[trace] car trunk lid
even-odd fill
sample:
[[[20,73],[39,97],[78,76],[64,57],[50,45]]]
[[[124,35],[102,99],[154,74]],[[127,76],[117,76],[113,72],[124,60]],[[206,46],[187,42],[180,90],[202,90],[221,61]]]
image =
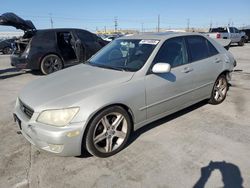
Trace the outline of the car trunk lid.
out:
[[[16,15],[17,14],[11,13],[5,13],[0,16],[0,25],[11,26],[15,27],[16,29],[20,29],[26,32],[27,31],[32,31],[36,30],[35,26],[33,24],[30,20],[25,20]]]

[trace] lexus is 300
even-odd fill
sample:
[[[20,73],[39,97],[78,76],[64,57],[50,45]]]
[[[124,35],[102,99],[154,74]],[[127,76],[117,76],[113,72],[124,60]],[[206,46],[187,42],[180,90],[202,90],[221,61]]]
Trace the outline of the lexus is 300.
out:
[[[228,89],[228,85],[235,62],[233,55],[212,39],[200,34],[190,33],[158,33],[154,34],[145,34],[122,37],[113,41],[86,62],[33,81],[23,88],[17,99],[14,114],[23,135],[29,142],[42,149],[63,156],[78,156],[86,149],[89,153],[99,157],[108,157],[120,151],[126,144],[132,132],[149,123],[201,101],[207,99],[212,104],[219,104],[225,99]]]

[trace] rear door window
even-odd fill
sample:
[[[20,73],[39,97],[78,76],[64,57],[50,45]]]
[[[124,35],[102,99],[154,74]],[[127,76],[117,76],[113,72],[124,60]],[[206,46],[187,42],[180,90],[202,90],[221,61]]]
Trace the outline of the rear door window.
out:
[[[206,40],[207,42],[208,47],[209,51],[209,55],[212,56],[217,55],[219,52],[218,51],[213,45],[210,41]]]
[[[86,31],[77,31],[77,35],[82,42],[94,42],[95,40],[94,36],[92,36],[94,35]]]
[[[210,56],[206,40],[204,37],[200,36],[188,36],[187,38],[186,36],[187,42],[187,43],[189,50],[189,62],[199,61],[200,60],[208,58]]]

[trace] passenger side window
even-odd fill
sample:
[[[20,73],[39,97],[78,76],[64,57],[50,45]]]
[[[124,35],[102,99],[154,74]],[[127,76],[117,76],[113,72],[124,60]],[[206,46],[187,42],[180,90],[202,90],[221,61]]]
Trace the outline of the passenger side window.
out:
[[[234,28],[230,27],[230,29],[229,27],[230,33],[235,33]]]
[[[239,31],[236,27],[235,29],[234,27],[235,33],[239,33]]]
[[[207,44],[209,49],[209,52],[210,56],[213,56],[218,54],[219,53],[216,48],[212,45],[210,41],[207,40]]]
[[[187,63],[187,58],[184,38],[182,37],[177,37],[168,40],[164,43],[156,56],[154,60],[154,64],[161,62],[168,63],[170,64],[172,68],[175,67],[182,65]]]
[[[59,46],[59,48],[72,48],[73,40],[72,36],[70,32],[58,32],[57,35],[57,42]]]
[[[193,62],[196,61],[204,59],[209,57],[210,56],[209,53],[207,43],[205,38],[200,36],[188,36],[187,39],[187,41],[189,49],[189,61]]]

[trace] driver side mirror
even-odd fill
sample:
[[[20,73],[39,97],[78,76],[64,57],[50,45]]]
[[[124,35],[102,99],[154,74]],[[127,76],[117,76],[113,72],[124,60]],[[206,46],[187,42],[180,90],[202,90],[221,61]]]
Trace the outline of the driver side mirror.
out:
[[[166,73],[170,72],[171,68],[170,64],[166,63],[157,63],[153,66],[152,71],[154,73]]]

